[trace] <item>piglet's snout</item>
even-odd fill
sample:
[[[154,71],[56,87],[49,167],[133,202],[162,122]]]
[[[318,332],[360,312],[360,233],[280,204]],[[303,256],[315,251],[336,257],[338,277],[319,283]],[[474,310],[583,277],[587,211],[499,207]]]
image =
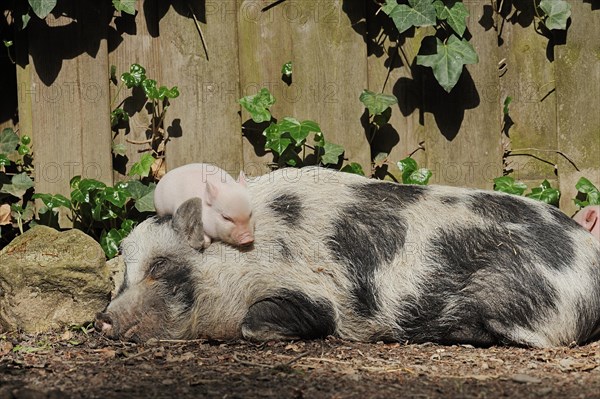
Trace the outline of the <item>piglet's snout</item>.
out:
[[[248,245],[254,242],[254,236],[249,232],[248,232],[240,235],[237,239],[238,244],[241,245]]]

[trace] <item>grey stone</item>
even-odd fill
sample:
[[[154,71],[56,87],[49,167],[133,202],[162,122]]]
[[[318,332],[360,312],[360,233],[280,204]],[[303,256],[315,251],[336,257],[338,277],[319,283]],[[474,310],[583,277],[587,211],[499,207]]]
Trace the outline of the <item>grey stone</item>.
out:
[[[14,240],[0,252],[0,332],[16,330],[27,332],[42,332],[60,328],[65,325],[80,324],[94,320],[95,314],[105,308],[109,301],[112,287],[109,269],[106,263],[104,253],[99,244],[86,234],[78,230],[70,230],[61,232],[45,226],[36,226]]]

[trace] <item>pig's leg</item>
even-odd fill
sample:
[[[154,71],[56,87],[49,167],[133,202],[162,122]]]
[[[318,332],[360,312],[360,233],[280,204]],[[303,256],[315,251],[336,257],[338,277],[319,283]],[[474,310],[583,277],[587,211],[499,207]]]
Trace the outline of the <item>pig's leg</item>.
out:
[[[313,300],[299,292],[284,290],[277,296],[264,299],[251,305],[242,323],[242,335],[247,339],[258,341],[289,339],[312,339],[325,337],[335,332],[334,310],[328,300]]]
[[[202,249],[203,248],[205,249],[209,247],[211,243],[212,242],[210,237],[208,235],[204,234],[203,241]]]

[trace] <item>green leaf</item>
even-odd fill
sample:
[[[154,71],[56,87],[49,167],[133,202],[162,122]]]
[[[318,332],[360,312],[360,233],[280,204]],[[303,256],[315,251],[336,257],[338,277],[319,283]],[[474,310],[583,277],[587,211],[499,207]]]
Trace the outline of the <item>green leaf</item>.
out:
[[[280,129],[278,124],[271,123],[264,131],[263,134],[266,138],[265,149],[273,151],[275,154],[280,155],[292,144],[292,139],[288,137],[282,137],[282,133]]]
[[[113,5],[116,11],[123,12],[124,12],[131,15],[135,15],[136,10],[135,9],[135,5],[137,0],[112,0]]]
[[[82,179],[78,176],[75,176],[71,181],[71,188],[73,189],[71,192],[71,198],[72,202],[79,203],[91,203],[90,192],[92,191],[106,188],[106,184],[96,180],[92,179]]]
[[[526,194],[526,197],[532,198],[546,203],[551,205],[558,206],[560,198],[560,191],[557,189],[551,187],[550,183],[545,179],[540,186],[533,188],[531,193]]]
[[[271,106],[275,103],[275,99],[267,88],[262,88],[259,93],[244,97],[237,101],[250,113],[252,120],[256,123],[266,122],[271,120],[271,115],[268,109]]]
[[[409,174],[405,180],[403,176],[403,183],[408,184],[427,185],[432,175],[432,173],[429,169],[425,168],[420,168]]]
[[[392,19],[400,34],[414,26],[434,26],[436,23],[436,9],[433,4],[433,0],[409,0],[408,2],[410,6],[403,4],[399,5],[396,0],[386,0],[386,4],[381,9]]]
[[[455,86],[463,70],[463,65],[478,63],[478,57],[474,49],[470,43],[464,39],[459,39],[456,35],[451,35],[447,43],[443,43],[439,38],[436,38],[437,44],[437,53],[429,55],[417,55],[417,64],[432,68],[434,75],[441,86],[448,92]]]
[[[436,0],[434,3],[438,19],[447,21],[451,28],[461,37],[462,37],[466,29],[466,20],[469,15],[467,8],[461,1],[454,1],[450,7],[441,0]]]
[[[356,174],[360,175],[365,176],[364,170],[360,164],[354,162],[344,166],[341,170],[343,172]]]
[[[282,75],[289,77],[292,75],[292,62],[290,61],[284,64],[283,65],[281,71]]]
[[[20,198],[24,195],[27,190],[33,187],[33,182],[26,172],[24,172],[13,176],[11,180],[11,184],[5,184],[1,187],[0,192],[6,193],[14,196]]]
[[[14,132],[12,128],[4,128],[0,134],[0,154],[4,154],[6,155],[11,153],[15,151],[17,146],[19,145],[20,140],[18,135]]]
[[[522,195],[527,188],[526,184],[519,181],[515,181],[515,179],[509,176],[499,177],[494,179],[494,190],[511,194],[518,195]]]
[[[35,194],[31,197],[34,199],[40,199],[45,206],[50,210],[54,210],[60,207],[64,207],[70,209],[71,207],[71,201],[64,196],[60,194]]]
[[[136,199],[135,204],[135,208],[140,212],[155,212],[154,203],[154,190],[156,186],[155,183],[149,187],[150,191],[140,198]]]
[[[30,14],[28,13],[22,15],[22,28],[20,29],[25,29],[27,26],[31,18]]]
[[[117,125],[122,121],[127,121],[129,120],[129,116],[125,110],[121,108],[116,108],[118,109],[113,110],[110,115],[111,127],[115,127]]]
[[[116,72],[117,74],[117,69],[116,65],[111,65],[110,68],[110,76],[109,78],[110,80],[113,84],[117,85],[117,79]]]
[[[600,192],[591,181],[584,177],[581,177],[576,184],[576,187],[579,192],[586,195],[586,201],[575,201],[579,206],[596,205],[600,205]]]
[[[394,95],[385,94],[381,93],[375,93],[371,91],[365,89],[358,98],[365,106],[369,111],[370,115],[380,115],[392,105],[399,103],[397,99]]]
[[[331,164],[337,164],[339,161],[339,157],[344,153],[344,148],[340,145],[335,144],[330,142],[325,142],[324,146],[318,148],[322,148],[323,153],[321,155],[320,160],[324,165]]]
[[[122,156],[126,155],[127,151],[127,147],[125,144],[121,143],[113,143],[112,146],[112,152],[117,155],[122,155]]]
[[[0,167],[3,167],[11,164],[11,162],[4,154],[0,154]]]
[[[293,140],[294,140],[297,146],[302,145],[308,136],[312,132],[322,132],[319,126],[315,121],[308,120],[301,122],[291,117],[287,117],[278,123],[278,128],[280,133],[288,132]]]
[[[57,0],[29,0],[29,4],[34,13],[41,19],[46,18],[49,13],[54,9],[57,3]]]
[[[571,14],[571,6],[566,0],[541,0],[539,6],[546,15],[546,19],[544,21],[545,26],[549,29],[565,30],[567,26],[567,21]]]
[[[130,67],[130,71],[126,72],[121,75],[121,79],[125,84],[128,88],[137,87],[146,80],[146,72],[145,68],[138,64],[132,64]]]
[[[9,40],[3,40],[4,45],[8,48],[12,46],[13,45],[13,41]]]
[[[155,160],[152,154],[146,153],[141,156],[139,161],[133,164],[128,174],[129,176],[138,175],[141,177],[146,177],[150,173],[151,167]]]
[[[156,100],[160,98],[160,93],[156,86],[156,81],[152,79],[146,79],[141,82],[141,84],[148,99]]]
[[[407,184],[411,174],[418,170],[418,165],[416,161],[410,157],[401,160],[397,162],[397,165],[402,174],[402,179],[403,183]]]
[[[504,107],[503,109],[504,115],[508,115],[509,113],[509,106],[512,101],[512,97],[508,96],[507,96],[504,102]]]
[[[120,242],[125,238],[120,231],[114,228],[112,228],[107,232],[103,230],[100,239],[100,244],[106,255],[109,259],[114,257],[118,254]]]
[[[120,208],[124,207],[127,201],[129,196],[127,191],[120,189],[116,187],[107,187],[103,192],[101,198],[106,201],[111,203],[116,206]]]

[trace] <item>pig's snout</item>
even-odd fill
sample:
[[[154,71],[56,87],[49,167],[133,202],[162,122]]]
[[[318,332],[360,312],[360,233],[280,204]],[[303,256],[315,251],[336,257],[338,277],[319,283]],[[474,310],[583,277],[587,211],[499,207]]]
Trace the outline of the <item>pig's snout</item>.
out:
[[[94,326],[96,330],[110,337],[114,335],[114,331],[112,318],[106,313],[99,313],[96,315],[96,319],[94,323]]]
[[[252,244],[254,241],[254,236],[249,232],[248,232],[241,235],[237,238],[237,243],[242,246]]]

